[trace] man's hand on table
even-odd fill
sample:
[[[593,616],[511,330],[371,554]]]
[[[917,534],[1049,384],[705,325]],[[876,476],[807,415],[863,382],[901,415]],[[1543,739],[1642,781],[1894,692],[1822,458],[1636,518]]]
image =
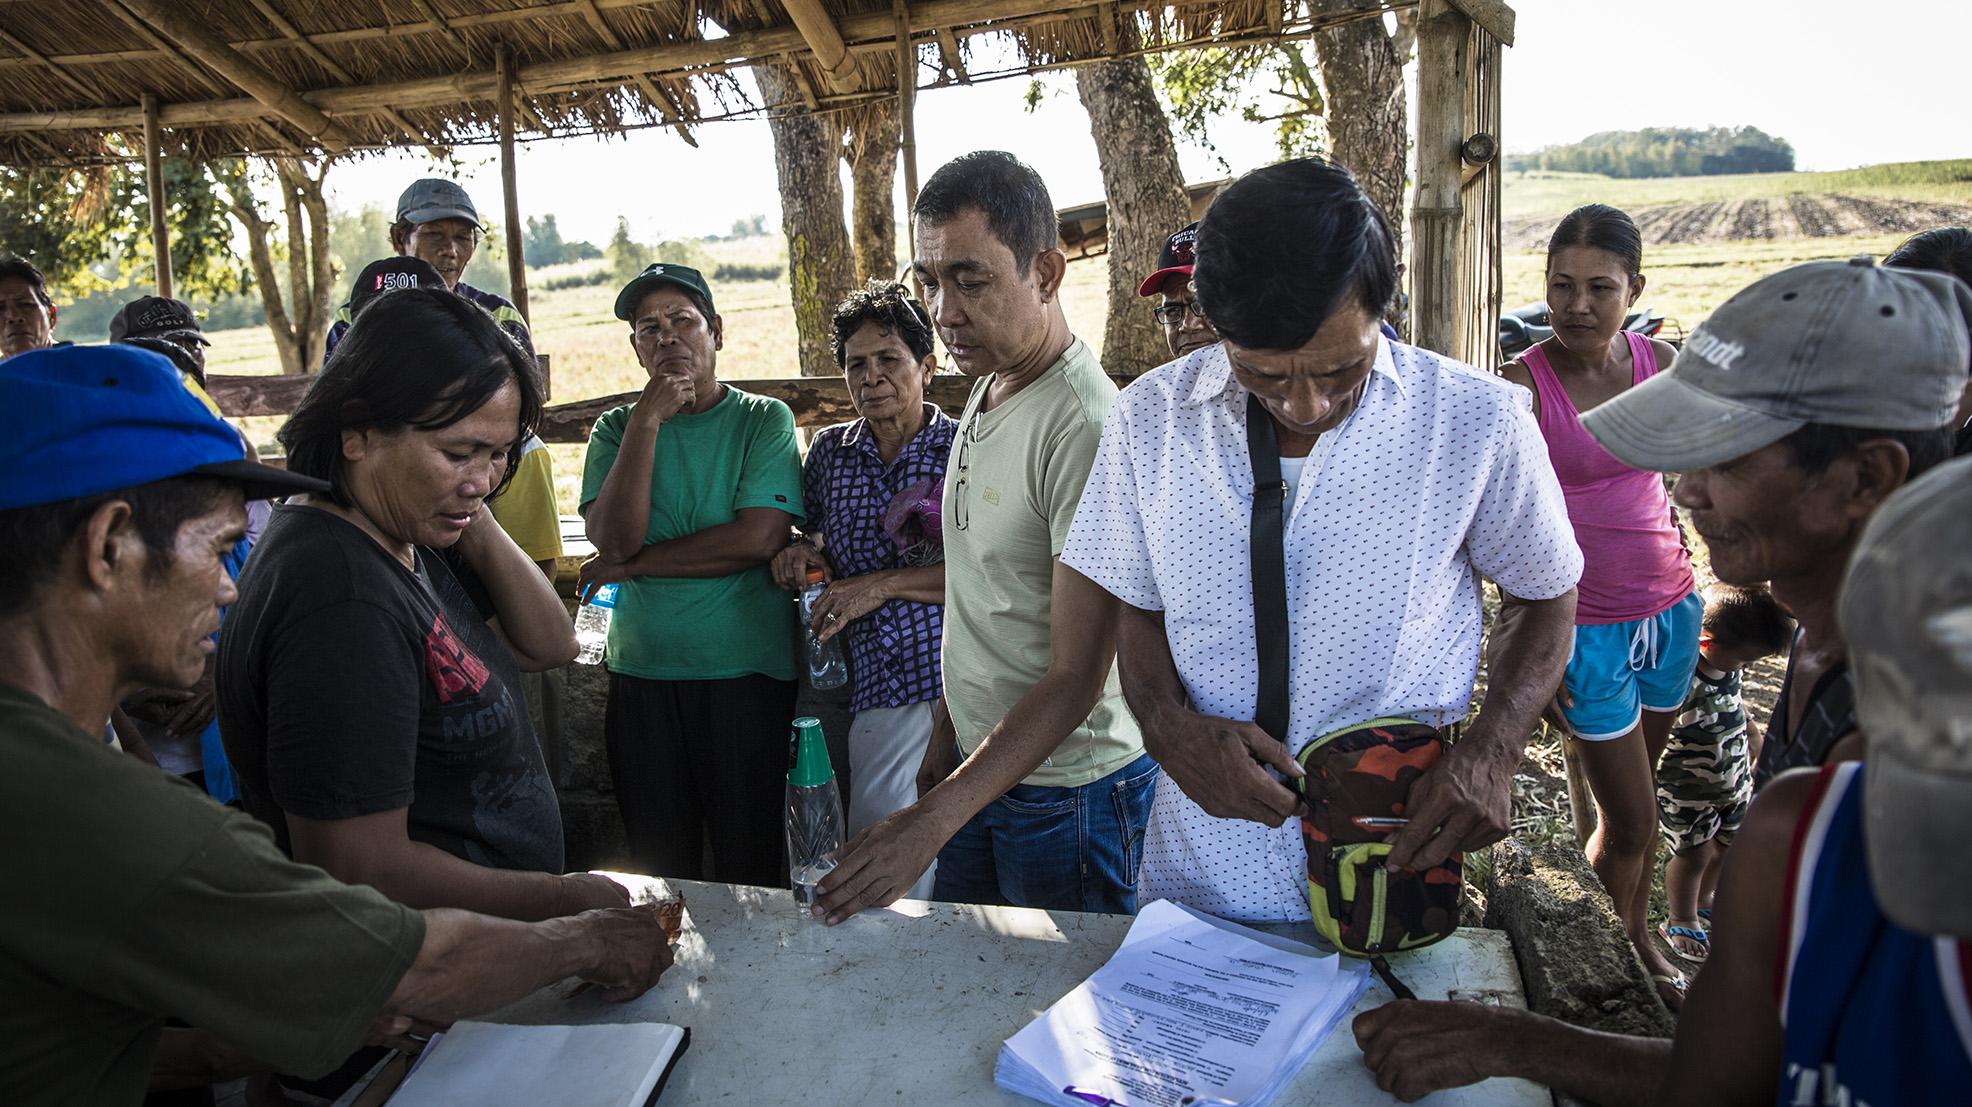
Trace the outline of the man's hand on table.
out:
[[[568,921],[585,929],[590,940],[596,944],[597,955],[589,968],[578,974],[585,983],[602,988],[604,998],[618,1002],[633,999],[647,992],[676,960],[672,947],[679,935],[681,904],[652,903],[643,905],[588,911]]]
[[[1495,1075],[1486,1065],[1512,1049],[1512,1024],[1517,1011],[1465,1002],[1399,1000],[1357,1016],[1351,1025],[1366,1066],[1375,1074],[1377,1087],[1408,1103],[1438,1090],[1473,1084]]]
[[[629,907],[633,901],[630,891],[616,881],[595,873],[582,872],[563,874],[558,892],[557,915],[574,915],[591,909]]]
[[[1405,808],[1410,823],[1393,839],[1387,867],[1392,870],[1430,868],[1449,858],[1453,853],[1481,849],[1504,838],[1510,827],[1511,780],[1518,756],[1510,762],[1501,747],[1468,739],[1453,746],[1439,762],[1414,782]]]
[[[833,926],[868,908],[887,906],[904,895],[933,862],[951,833],[941,832],[922,808],[914,804],[896,812],[859,833],[844,846],[840,862],[819,884],[814,914]]]
[[[1265,771],[1270,766],[1291,779],[1305,775],[1283,744],[1254,724],[1174,708],[1143,724],[1146,750],[1189,798],[1212,817],[1250,820],[1277,827],[1307,811],[1300,797]]]

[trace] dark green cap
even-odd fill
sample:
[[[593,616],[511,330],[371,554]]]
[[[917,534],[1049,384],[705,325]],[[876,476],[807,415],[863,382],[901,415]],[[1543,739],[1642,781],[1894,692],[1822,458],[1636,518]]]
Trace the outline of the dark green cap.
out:
[[[694,268],[660,262],[649,266],[623,288],[615,300],[614,313],[620,320],[631,321],[637,306],[644,297],[661,284],[672,284],[702,296],[708,308],[712,308],[713,300],[710,288],[702,274]]]
[[[793,720],[796,748],[794,765],[788,776],[789,783],[797,787],[812,787],[832,782],[835,778],[819,719],[811,715]]]

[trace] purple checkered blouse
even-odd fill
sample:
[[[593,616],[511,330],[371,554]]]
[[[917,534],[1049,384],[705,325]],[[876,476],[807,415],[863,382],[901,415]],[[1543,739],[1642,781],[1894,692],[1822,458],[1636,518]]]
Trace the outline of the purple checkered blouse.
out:
[[[864,419],[829,427],[816,434],[804,467],[804,503],[809,533],[820,536],[833,576],[840,579],[913,564],[885,530],[882,519],[893,500],[915,485],[929,484],[931,497],[939,496],[958,424],[935,405],[926,402],[927,422],[887,466]],[[943,605],[894,599],[852,623],[846,632],[854,687],[852,710],[899,707],[934,699],[943,693],[940,663]]]

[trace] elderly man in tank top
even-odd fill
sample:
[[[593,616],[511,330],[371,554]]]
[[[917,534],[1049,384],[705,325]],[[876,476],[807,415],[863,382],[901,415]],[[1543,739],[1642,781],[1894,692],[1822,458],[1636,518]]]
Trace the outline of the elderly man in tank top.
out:
[[[1308,920],[1307,863],[1296,795],[1267,771],[1301,775],[1291,755],[1324,733],[1395,715],[1443,728],[1466,717],[1482,643],[1481,577],[1500,585],[1505,606],[1492,634],[1491,685],[1475,725],[1411,791],[1407,827],[1394,838],[1393,864],[1425,868],[1506,834],[1510,781],[1527,737],[1559,681],[1568,653],[1581,560],[1524,395],[1495,377],[1381,336],[1378,320],[1396,285],[1396,261],[1386,220],[1346,171],[1311,159],[1256,170],[1224,190],[1200,225],[1192,281],[1221,340],[1149,372],[1124,391],[1112,409],[1062,560],[1124,601],[1118,641],[1125,694],[1163,771],[1145,841],[1140,893],[1246,921]],[[1250,541],[1254,493],[1248,431],[1255,415],[1272,421],[1288,492],[1283,522],[1289,655],[1287,745],[1255,723],[1259,689]]]
[[[1944,938],[1972,936],[1961,858],[1938,845],[1972,834],[1959,792],[1972,767],[1937,736],[1964,722],[1965,657],[1911,660],[1961,638],[1972,600],[1963,571],[1966,468],[1925,479],[1923,508],[1894,494],[1920,472],[1943,463],[1972,345],[1972,289],[1940,274],[1879,269],[1862,259],[1800,265],[1756,282],[1719,307],[1668,370],[1583,415],[1583,427],[1622,462],[1681,474],[1672,497],[1689,511],[1719,579],[1738,585],[1763,581],[1799,621],[1786,687],[1813,691],[1775,705],[1763,766],[1818,769],[1769,780],[1737,836],[1716,897],[1712,951],[1684,1006],[1676,1044],[1589,1031],[1537,1015],[1461,1003],[1395,1003],[1358,1017],[1354,1030],[1380,1085],[1406,1099],[1495,1076],[1521,1076],[1601,1104],[1773,1102],[1782,1079],[1797,1103],[1936,1103],[1939,1089],[1964,1087],[1972,1030],[1966,1019],[1967,948]],[[1863,789],[1851,761],[1864,751],[1858,720],[1869,730],[1872,778],[1859,816],[1910,856],[1896,859],[1872,839],[1865,866],[1856,802]],[[1888,500],[1908,507],[1893,524],[1871,522]],[[1898,658],[1899,679],[1886,679],[1869,652]],[[1854,710],[1875,675],[1876,714]]]

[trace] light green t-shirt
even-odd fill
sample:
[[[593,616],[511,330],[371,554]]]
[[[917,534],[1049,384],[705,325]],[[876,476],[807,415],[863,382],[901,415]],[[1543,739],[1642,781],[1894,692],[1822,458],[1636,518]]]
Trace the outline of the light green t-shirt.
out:
[[[341,884],[321,869],[288,860],[264,825],[244,813],[220,806],[190,784],[112,748],[27,692],[0,685],[0,849],[0,1080],[0,1102],[18,1107],[139,1104],[167,1015],[215,1033],[251,1056],[298,1075],[323,1076],[356,1049],[420,949],[426,931],[422,915],[366,887]]]
[[[716,680],[757,673],[783,680],[795,680],[796,613],[792,597],[774,584],[767,563],[718,578],[635,578],[619,589],[607,641],[607,667],[613,672],[650,680]],[[737,510],[764,507],[787,512],[790,524],[801,521],[801,468],[791,411],[782,401],[727,387],[720,401],[703,414],[676,414],[658,431],[653,453],[652,504],[644,540],[648,546],[735,521]],[[632,408],[629,404],[604,413],[594,426],[587,449],[581,503],[584,508],[596,499],[617,456]]]
[[[1051,578],[1099,445],[1103,421],[1118,391],[1087,346],[1077,339],[1043,375],[991,411],[979,412],[992,377],[975,382],[958,430],[944,489],[946,597],[942,664],[947,705],[962,749],[969,755],[1043,675],[1051,659]],[[1069,734],[1049,759],[1022,783],[1047,787],[1080,787],[1118,770],[1142,754],[1142,734],[1125,705],[1113,666],[1101,698],[1086,721]]]

